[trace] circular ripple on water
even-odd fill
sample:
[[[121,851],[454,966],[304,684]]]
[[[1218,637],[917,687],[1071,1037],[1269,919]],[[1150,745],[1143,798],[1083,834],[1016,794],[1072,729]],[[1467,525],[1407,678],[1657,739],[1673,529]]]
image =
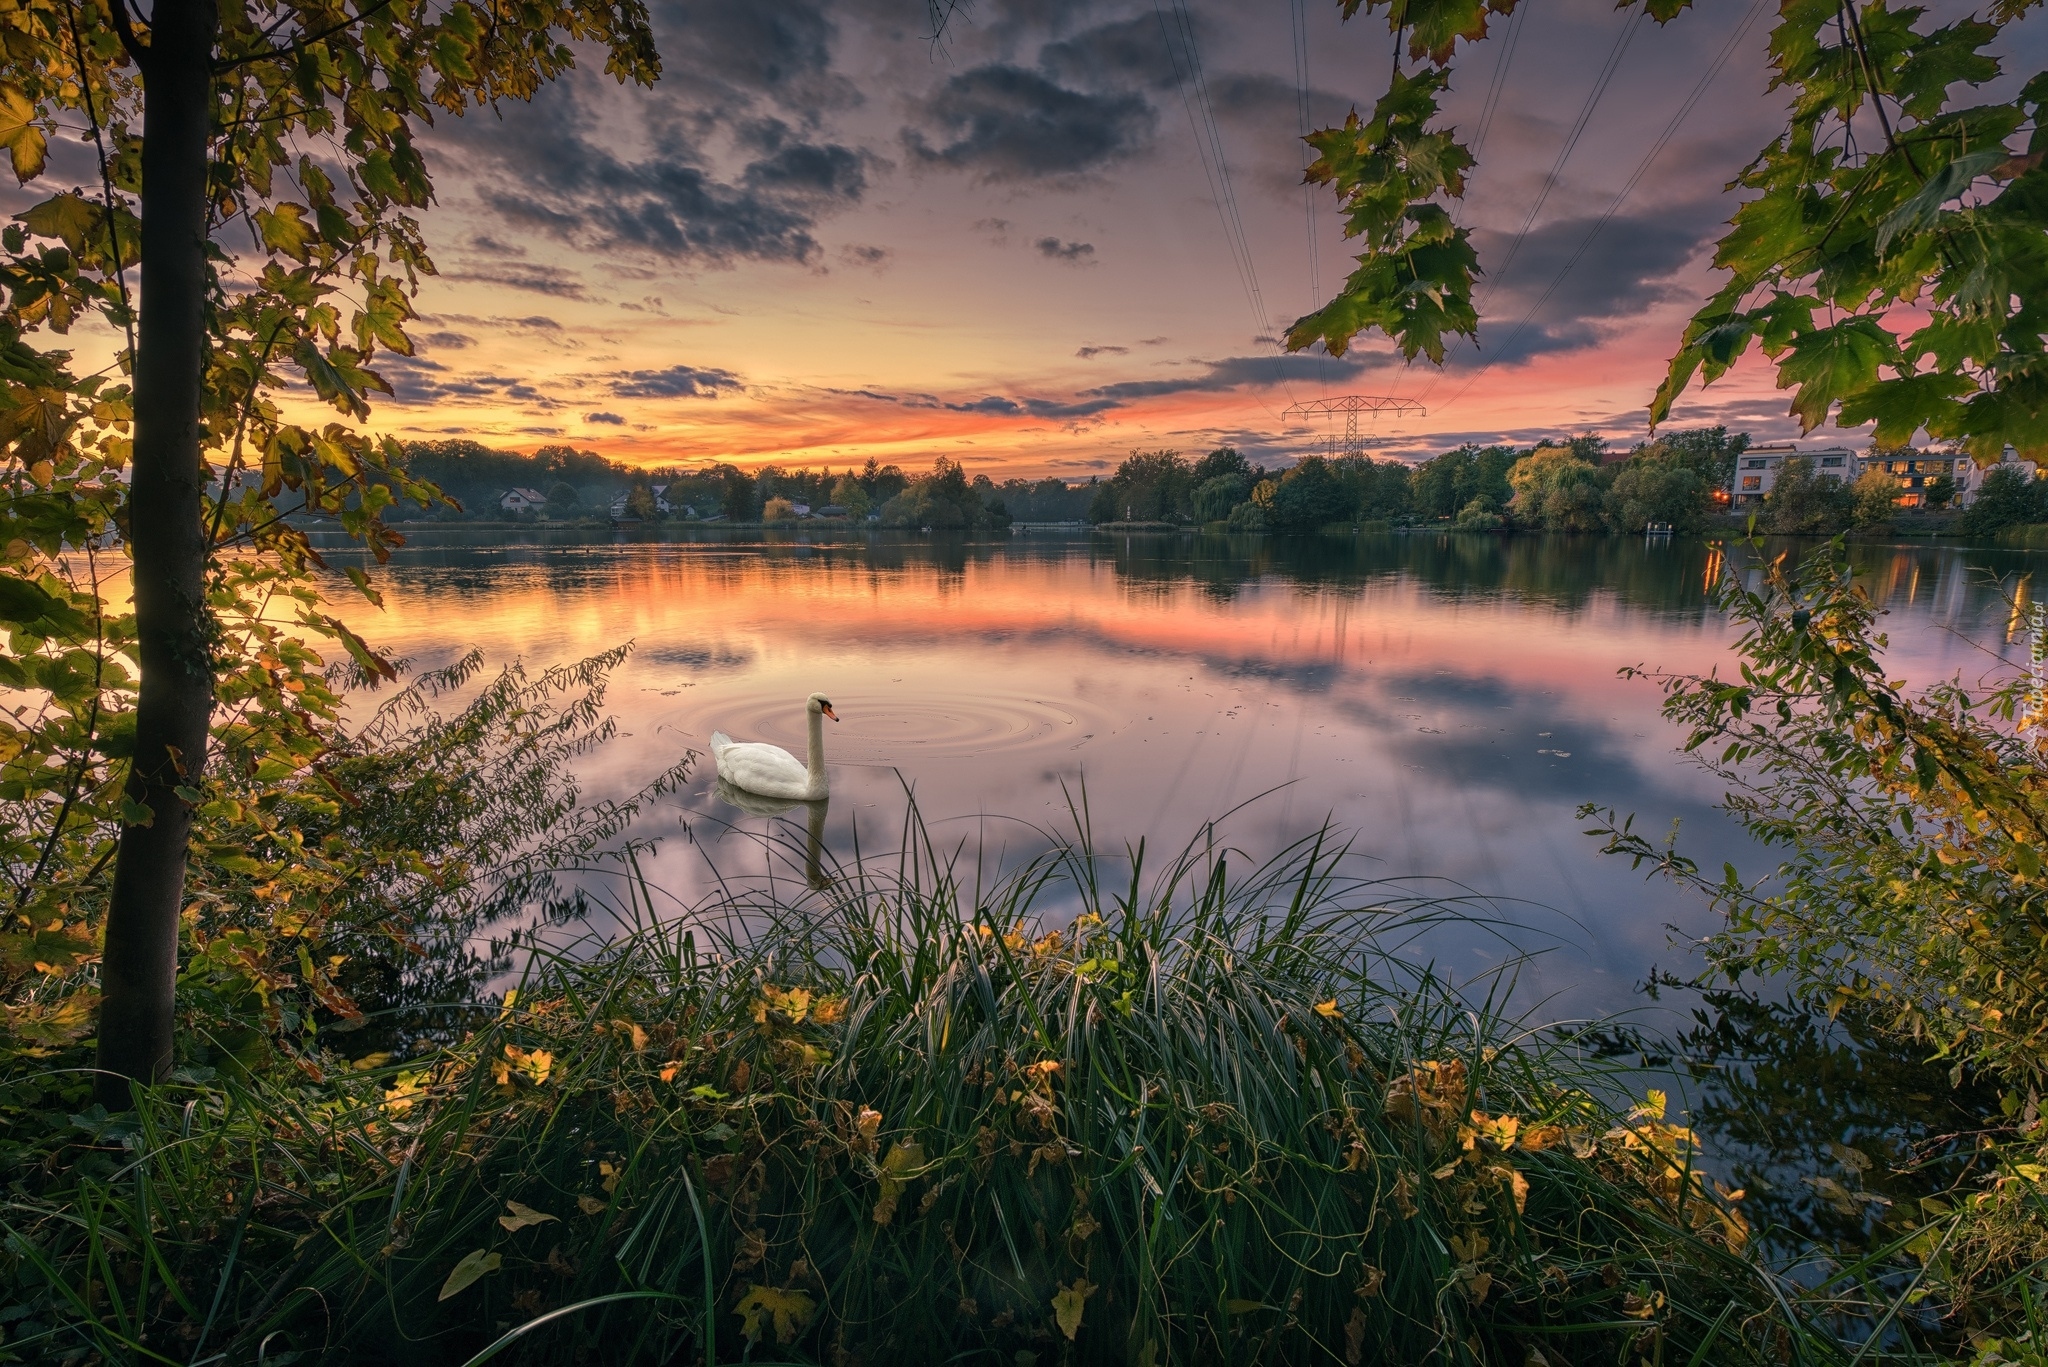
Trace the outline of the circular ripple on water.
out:
[[[826,723],[826,751],[829,764],[883,765],[932,759],[971,758],[1038,748],[1051,753],[1071,748],[1108,731],[1102,715],[1084,703],[984,690],[926,699],[886,694],[840,693],[833,700],[841,724]],[[738,740],[761,741],[782,746],[801,756],[805,743],[804,710],[800,701],[743,696],[693,698],[688,714],[674,714],[666,720],[702,744],[716,728]]]

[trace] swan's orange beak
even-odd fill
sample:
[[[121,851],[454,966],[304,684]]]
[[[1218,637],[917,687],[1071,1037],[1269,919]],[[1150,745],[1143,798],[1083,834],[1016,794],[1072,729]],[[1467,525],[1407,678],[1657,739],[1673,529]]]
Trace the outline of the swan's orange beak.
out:
[[[820,709],[823,715],[835,721],[836,722],[840,720],[836,715],[831,705],[829,703],[821,705]]]

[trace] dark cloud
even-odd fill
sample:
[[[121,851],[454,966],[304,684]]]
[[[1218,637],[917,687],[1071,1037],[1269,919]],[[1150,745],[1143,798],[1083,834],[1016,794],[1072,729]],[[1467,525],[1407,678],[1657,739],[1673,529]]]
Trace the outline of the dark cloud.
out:
[[[822,387],[822,392],[840,397],[861,398],[913,408],[937,409],[946,406],[934,395],[921,393],[895,394],[867,388],[853,389]]]
[[[581,301],[589,298],[586,284],[572,273],[558,268],[512,261],[503,263],[481,264],[463,263],[438,273],[447,280],[496,285],[528,292]]]
[[[997,63],[956,74],[921,104],[921,127],[906,127],[901,137],[916,162],[966,171],[990,182],[1066,177],[1094,171],[1143,150],[1148,145],[1157,119],[1146,99],[1134,94],[1093,94],[1064,87],[1035,72]]]
[[[1504,274],[1482,278],[1480,349],[1461,344],[1453,354],[1455,364],[1513,363],[1544,353],[1580,349],[1598,344],[1618,326],[1636,322],[1648,308],[1688,293],[1689,285],[1677,278],[1683,267],[1713,239],[1715,210],[1709,206],[1682,204],[1610,220],[1573,263],[1598,221],[1592,215],[1548,222],[1528,232],[1508,263],[1511,234],[1482,227],[1473,234],[1482,264],[1508,262]]]
[[[675,365],[662,370],[629,372],[614,381],[612,392],[620,397],[647,398],[716,397],[721,391],[743,389],[743,383],[735,373],[720,369]]]
[[[1342,358],[1304,354],[1233,357],[1204,363],[1203,374],[1156,380],[1123,381],[1081,391],[1083,396],[1120,402],[1187,392],[1220,392],[1249,387],[1262,387],[1292,382],[1323,383],[1348,379],[1392,362],[1387,354],[1354,352]]]
[[[609,412],[593,412],[584,414],[584,422],[591,424],[614,425],[625,425],[625,418],[621,415]]]
[[[1092,244],[1084,242],[1063,242],[1055,236],[1047,236],[1036,240],[1034,244],[1038,252],[1049,259],[1070,264],[1091,264],[1096,249]]]
[[[1175,55],[1180,43],[1176,34],[1174,48],[1168,47],[1168,32],[1157,14],[1144,14],[1137,17],[1105,23],[1045,46],[1040,52],[1040,66],[1053,77],[1087,88],[1171,87],[1176,84]]]
[[[716,115],[733,106],[772,105],[813,126],[825,111],[857,104],[861,97],[851,82],[831,69],[837,29],[821,4],[784,0],[772,5],[734,4],[727,0],[667,0],[652,7],[655,33],[663,59],[663,85],[690,92],[695,106]]]
[[[1108,398],[1089,399],[1081,402],[1065,402],[1043,399],[989,395],[970,402],[944,404],[945,408],[952,411],[982,413],[1003,416],[1070,419],[1089,417],[1119,406],[1119,400]]]
[[[876,159],[870,153],[815,135],[828,114],[860,103],[857,87],[832,67],[838,29],[823,0],[785,0],[773,5],[735,5],[726,0],[660,0],[651,13],[664,68],[660,86],[624,101],[601,76],[578,74],[544,88],[531,102],[506,101],[490,114],[441,122],[431,143],[474,174],[479,197],[518,230],[543,233],[595,251],[640,251],[712,266],[746,260],[811,263],[822,254],[814,232],[817,220],[864,197]],[[471,269],[467,278],[545,291],[545,278],[513,273],[503,263],[518,250],[484,237],[476,245],[497,255],[489,266]],[[741,160],[720,167],[707,149],[717,144],[728,133]],[[657,149],[642,155],[622,150],[637,145]]]
[[[1121,355],[1128,354],[1129,348],[1115,345],[1092,345],[1080,347],[1074,355],[1082,359],[1091,359],[1098,355]]]
[[[434,350],[460,350],[474,345],[474,339],[466,334],[449,331],[435,331],[420,335],[414,339],[417,345]]]
[[[1295,83],[1270,73],[1224,72],[1209,74],[1204,81],[1216,116],[1255,129],[1283,129],[1290,138],[1299,132],[1301,91]],[[1319,128],[1340,122],[1353,102],[1330,91],[1311,89],[1308,93],[1310,126]]]
[[[840,259],[849,266],[881,270],[887,266],[893,255],[890,249],[877,246],[850,244],[841,248]]]
[[[395,393],[384,401],[402,406],[438,404],[467,401],[484,402],[512,402],[543,411],[557,409],[558,401],[519,378],[466,371],[454,372],[427,358],[384,353],[376,357],[372,368],[391,384]]]
[[[807,198],[828,202],[839,199],[849,203],[859,200],[867,188],[867,170],[871,156],[841,145],[793,142],[780,145],[767,156],[748,165],[742,177],[747,188],[787,198]]]

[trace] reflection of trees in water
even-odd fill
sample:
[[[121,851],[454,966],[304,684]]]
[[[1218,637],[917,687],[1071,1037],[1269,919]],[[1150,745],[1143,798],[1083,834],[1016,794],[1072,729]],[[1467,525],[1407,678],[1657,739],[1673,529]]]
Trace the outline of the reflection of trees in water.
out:
[[[1734,991],[1707,992],[1690,1025],[1669,1042],[1650,1041],[1627,1031],[1608,1036],[1613,1053],[1640,1055],[1647,1066],[1682,1069],[1693,1081],[1688,1118],[1731,1186],[1743,1189],[1750,1222],[1785,1255],[1820,1246],[1853,1253],[1880,1245],[1924,1220],[1919,1198],[1949,1189],[1968,1174],[1983,1117],[1998,1114],[1996,1089],[1968,1078],[1956,1087],[1946,1062],[1929,1062],[1932,1044],[1914,1049],[1876,1028],[1853,1004],[1831,1020],[1824,1012]]]
[[[566,533],[508,543],[487,532],[437,532],[405,552],[400,572],[431,572],[436,593],[480,602],[503,590],[509,576],[531,576],[558,590],[632,575],[681,576],[738,594],[757,583],[761,574],[916,578],[946,596],[967,590],[969,570],[1082,563],[1110,568],[1125,591],[1162,597],[1191,587],[1218,604],[1231,602],[1249,585],[1262,582],[1310,590],[1356,590],[1374,581],[1404,579],[1445,598],[1508,597],[1573,613],[1601,601],[1689,621],[1708,620],[1707,589],[1714,555],[1755,559],[1755,553],[1732,540],[1722,552],[1700,540],[1655,541],[1619,536],[1505,536],[1443,532],[1316,536],[1258,536],[1192,532],[1083,536],[932,534],[848,531],[774,534],[652,528],[600,542]],[[1857,574],[1883,605],[1927,607],[1945,619],[1980,601],[1973,579],[2031,567],[2026,552],[1867,543],[1850,548]],[[1776,538],[1765,545],[1765,557],[1813,543]]]
[[[1527,537],[1423,533],[1389,535],[1266,537],[1207,534],[1122,537],[1092,544],[1092,558],[1110,560],[1126,583],[1161,588],[1191,584],[1218,601],[1229,601],[1248,583],[1264,580],[1310,589],[1353,589],[1374,580],[1404,577],[1446,597],[1507,595],[1578,611],[1600,594],[1641,609],[1703,616],[1707,613],[1705,567],[1709,549],[1701,543],[1648,545],[1632,538],[1543,536]]]

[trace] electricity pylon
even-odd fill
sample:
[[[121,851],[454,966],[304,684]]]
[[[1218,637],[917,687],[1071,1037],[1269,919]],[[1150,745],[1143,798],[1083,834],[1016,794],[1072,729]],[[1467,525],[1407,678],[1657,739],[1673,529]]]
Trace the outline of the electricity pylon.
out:
[[[1373,414],[1394,413],[1403,416],[1426,417],[1426,409],[1416,401],[1398,398],[1360,395],[1349,395],[1297,403],[1284,410],[1283,417],[1343,414],[1345,421],[1343,455],[1364,455],[1364,442],[1360,435],[1358,415],[1362,412]]]

